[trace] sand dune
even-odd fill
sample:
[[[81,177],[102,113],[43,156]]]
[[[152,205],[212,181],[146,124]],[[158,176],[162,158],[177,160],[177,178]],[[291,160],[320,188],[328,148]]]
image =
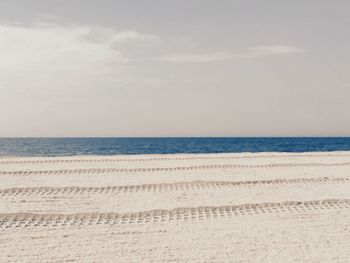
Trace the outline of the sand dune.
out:
[[[350,152],[332,152],[328,153],[298,153],[200,154],[117,156],[38,157],[26,158],[5,157],[0,159],[0,244],[0,261],[41,262],[65,262],[69,261],[92,262],[297,262],[347,262],[350,257]]]

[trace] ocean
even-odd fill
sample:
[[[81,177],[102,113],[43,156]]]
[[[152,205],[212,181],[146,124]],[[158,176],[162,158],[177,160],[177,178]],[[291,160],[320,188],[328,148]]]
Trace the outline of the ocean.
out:
[[[211,137],[182,138],[164,138],[159,138],[0,138],[0,156],[62,156],[85,155],[107,155],[130,154],[164,154],[187,153],[219,153],[242,152],[300,152],[323,151],[345,151],[350,150],[350,137],[264,137],[220,137],[215,138]]]

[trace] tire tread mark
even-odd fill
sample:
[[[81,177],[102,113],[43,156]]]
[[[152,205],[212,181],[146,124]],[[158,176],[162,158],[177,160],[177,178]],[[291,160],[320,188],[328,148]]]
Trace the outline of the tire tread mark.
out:
[[[169,161],[197,160],[227,160],[248,159],[271,158],[289,158],[312,157],[350,157],[350,154],[312,154],[302,154],[288,155],[284,156],[282,155],[269,154],[265,155],[258,155],[236,156],[201,156],[179,157],[163,157],[141,158],[134,158],[124,159],[120,158],[112,159],[114,158],[96,159],[65,159],[43,160],[12,160],[17,157],[7,157],[0,160],[0,165],[17,164],[35,164],[70,163],[95,163],[118,162],[136,162]]]
[[[301,167],[330,167],[349,166],[350,162],[342,162],[340,163],[285,163],[271,164],[249,165],[237,164],[215,165],[183,166],[185,167],[171,167],[163,168],[165,167],[145,168],[102,168],[80,169],[72,169],[52,170],[30,171],[0,171],[0,175],[41,175],[45,174],[48,175],[81,174],[95,174],[118,173],[128,173],[155,172],[161,172],[182,171],[197,170],[230,169],[251,169],[266,168]]]
[[[69,194],[82,194],[86,193],[103,194],[126,194],[140,192],[178,191],[185,190],[193,190],[213,188],[236,187],[250,187],[262,185],[275,185],[294,184],[298,185],[305,184],[323,184],[328,183],[335,184],[339,183],[350,182],[350,177],[338,177],[336,178],[322,177],[316,178],[306,178],[284,179],[259,180],[249,181],[202,181],[180,182],[171,183],[149,184],[115,186],[87,187],[81,187],[77,186],[65,187],[34,187],[14,188],[0,189],[0,197],[8,196],[27,195],[46,195]]]
[[[350,209],[350,199],[328,199],[326,200],[300,201],[291,201],[276,203],[258,203],[229,206],[215,206],[189,207],[177,208],[169,210],[154,210],[129,213],[90,213],[68,214],[27,214],[23,213],[9,214],[0,214],[0,229],[8,228],[27,227],[62,226],[111,224],[130,224],[149,223],[166,222],[178,220],[185,221],[192,221],[208,219],[225,218],[236,216],[257,215],[271,213],[281,213],[285,212],[292,213],[301,213],[310,211]]]

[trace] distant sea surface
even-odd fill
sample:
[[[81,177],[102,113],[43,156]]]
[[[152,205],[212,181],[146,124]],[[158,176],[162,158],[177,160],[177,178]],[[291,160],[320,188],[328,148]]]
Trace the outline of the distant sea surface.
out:
[[[300,152],[323,151],[350,151],[350,137],[313,138],[309,137],[302,138],[298,137],[289,138],[285,137],[252,138],[232,137],[215,138],[211,137],[206,138],[203,137],[199,138],[0,138],[0,156],[61,156],[84,155],[106,155],[129,154],[164,154],[187,153],[215,153],[260,152]]]

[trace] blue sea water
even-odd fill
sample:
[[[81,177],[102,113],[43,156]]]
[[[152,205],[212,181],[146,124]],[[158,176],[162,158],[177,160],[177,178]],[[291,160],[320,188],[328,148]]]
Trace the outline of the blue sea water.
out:
[[[229,138],[225,137],[215,138],[211,137],[205,138],[165,138],[160,138],[0,138],[0,156],[60,156],[83,155],[104,155],[127,154],[163,154],[186,153],[218,153],[241,152],[299,152],[322,151],[343,151],[350,150],[350,137],[332,137],[328,138],[294,137],[290,138],[284,137],[270,137],[266,138],[260,137],[249,138],[235,137]]]

